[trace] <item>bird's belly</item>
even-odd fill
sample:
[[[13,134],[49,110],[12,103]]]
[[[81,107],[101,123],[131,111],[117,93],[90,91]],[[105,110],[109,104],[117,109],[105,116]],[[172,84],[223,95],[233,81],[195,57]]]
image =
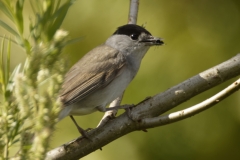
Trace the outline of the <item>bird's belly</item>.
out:
[[[97,111],[97,107],[105,107],[115,99],[121,95],[133,78],[134,77],[129,70],[125,70],[115,79],[106,86],[105,87],[98,90],[93,93],[80,101],[76,103],[71,105],[72,108],[69,115],[82,115],[89,114],[93,112]]]

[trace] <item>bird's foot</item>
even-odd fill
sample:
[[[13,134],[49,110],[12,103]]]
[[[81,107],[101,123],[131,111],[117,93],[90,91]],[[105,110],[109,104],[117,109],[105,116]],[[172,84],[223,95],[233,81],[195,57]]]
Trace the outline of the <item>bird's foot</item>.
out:
[[[91,141],[92,143],[92,140],[89,136],[87,132],[91,130],[93,128],[88,128],[85,130],[83,129],[79,126],[77,126],[77,128],[79,132],[82,136],[82,137],[87,139]]]
[[[71,114],[70,117],[74,123],[77,128],[79,132],[82,136],[83,138],[87,138],[88,140],[92,141],[87,132],[92,129],[90,128],[89,128],[85,130],[80,127],[77,123],[73,116]]]

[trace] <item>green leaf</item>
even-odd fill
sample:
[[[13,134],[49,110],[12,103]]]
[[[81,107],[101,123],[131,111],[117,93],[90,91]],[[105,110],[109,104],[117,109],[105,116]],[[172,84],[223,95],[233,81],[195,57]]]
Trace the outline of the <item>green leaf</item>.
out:
[[[6,82],[9,82],[10,66],[10,62],[11,50],[11,39],[9,38],[8,40],[7,53],[6,69]]]
[[[7,6],[1,1],[0,2],[0,9],[10,20],[14,21],[14,19],[11,12]]]
[[[47,8],[48,9],[44,12],[48,11],[46,12],[49,12],[49,16],[53,13],[54,9],[54,7],[55,1],[50,0],[46,0]]]
[[[22,36],[23,32],[23,26],[24,28],[23,23],[24,25],[23,20],[23,16],[22,12],[23,10],[24,0],[18,0],[16,4],[16,14],[15,12],[17,24],[19,31]]]
[[[44,26],[46,24],[48,24],[52,22],[48,19],[51,17],[53,6],[52,7],[52,2],[50,1],[45,1],[45,8],[43,5],[44,9],[44,12],[41,16],[41,25]],[[48,25],[47,27],[49,27]]]
[[[20,138],[18,138],[11,143],[14,144],[15,144],[19,142],[20,140]],[[12,136],[11,138],[13,139]],[[14,136],[14,138],[15,138],[15,137]]]
[[[6,89],[5,74],[4,59],[4,45],[5,39],[4,37],[1,44],[0,57],[0,81],[2,89],[2,92],[5,93]]]
[[[7,24],[1,20],[0,21],[0,26],[1,26],[12,34],[18,38],[20,37],[18,33],[12,28]]]
[[[13,80],[17,74],[19,74],[21,68],[21,64],[18,64],[14,69],[9,79],[10,81],[14,81]]]
[[[7,38],[4,36],[2,36],[0,35],[1,38],[4,38],[11,41],[13,43],[17,45],[18,45],[18,43],[12,39],[11,38]]]
[[[0,59],[0,82],[2,85],[2,90],[5,95],[7,91],[7,87],[9,83],[10,66],[10,60],[11,44],[11,40],[9,39],[8,38],[7,54],[6,58],[4,58],[5,46],[5,42],[6,38],[4,37],[3,36],[2,45],[1,43]]]
[[[50,16],[50,20],[53,22],[49,27],[48,35],[48,39],[52,39],[52,38],[57,30],[59,29],[67,13],[69,8],[72,4],[74,2],[73,0],[69,0],[69,1],[62,5],[52,16],[51,18]]]
[[[55,8],[55,11],[58,9],[61,3],[61,0],[58,0]],[[54,2],[56,2],[55,0]]]
[[[7,90],[12,91],[14,86],[14,82],[13,84],[14,78],[17,77],[15,76],[19,74],[21,68],[21,64],[20,64],[16,66],[11,75],[9,79],[9,84],[8,82]]]

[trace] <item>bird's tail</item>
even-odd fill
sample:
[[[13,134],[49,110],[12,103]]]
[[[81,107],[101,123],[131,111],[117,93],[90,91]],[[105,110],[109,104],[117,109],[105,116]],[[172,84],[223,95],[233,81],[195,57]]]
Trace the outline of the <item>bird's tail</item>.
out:
[[[72,107],[70,106],[66,107],[64,107],[60,112],[58,117],[60,122],[60,120],[61,120],[67,116],[69,116],[69,114],[71,110]]]

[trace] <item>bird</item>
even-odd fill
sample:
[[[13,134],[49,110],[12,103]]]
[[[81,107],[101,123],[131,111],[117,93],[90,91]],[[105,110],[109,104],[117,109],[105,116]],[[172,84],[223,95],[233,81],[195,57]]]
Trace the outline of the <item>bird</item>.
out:
[[[108,104],[121,95],[136,75],[140,67],[141,62],[144,56],[152,45],[153,46],[163,45],[164,43],[161,38],[152,36],[151,33],[141,26],[133,24],[127,24],[117,28],[117,30],[102,44],[96,47],[83,56],[77,63],[72,66],[65,76],[59,96],[61,102],[63,107],[59,115],[59,121],[69,115],[83,137],[87,137],[86,131],[78,125],[73,116],[78,116],[90,114],[96,111],[105,112],[113,108],[105,108]]]

